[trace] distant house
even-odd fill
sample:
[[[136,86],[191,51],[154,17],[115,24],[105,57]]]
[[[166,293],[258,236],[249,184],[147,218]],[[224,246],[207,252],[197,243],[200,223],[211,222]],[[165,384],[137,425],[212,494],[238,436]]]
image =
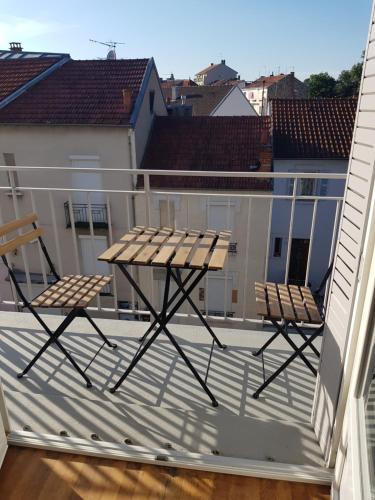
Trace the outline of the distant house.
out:
[[[296,78],[294,72],[289,73],[291,74],[283,74],[266,76],[262,76],[253,82],[246,85],[242,90],[249,101],[253,106],[259,115],[265,115],[269,114],[269,109],[268,105],[271,98],[286,98],[290,99],[299,98],[308,98],[308,92],[305,84]]]
[[[343,173],[347,171],[357,103],[356,99],[326,98],[328,99],[275,99],[270,102],[273,150],[273,168],[275,172]],[[319,200],[317,206],[308,281],[315,289],[318,285],[329,266],[329,257],[336,207],[336,201]],[[298,284],[304,283],[308,258],[314,201],[299,200],[295,205],[291,244],[289,281]],[[269,281],[284,282],[287,256],[289,228],[291,213],[291,200],[274,200],[269,255]],[[297,184],[297,195],[306,196],[342,196],[344,189],[344,180],[326,180],[300,179]],[[293,183],[288,179],[274,180],[274,194],[284,196],[293,194]]]
[[[226,60],[221,60],[221,62],[217,64],[212,63],[206,68],[198,72],[195,76],[194,81],[199,85],[209,85],[216,81],[221,80],[231,80],[237,78],[237,72],[228,66],[226,64]]]
[[[169,103],[168,110],[170,115],[181,116],[258,116],[254,109],[237,86],[225,85],[221,86],[181,86],[172,88],[172,98]]]
[[[151,187],[163,192],[152,198],[151,224],[180,228],[187,227],[198,229],[232,230],[231,254],[227,266],[227,276],[222,272],[208,273],[208,279],[197,292],[194,299],[202,310],[207,309],[210,315],[226,316],[239,315],[246,300],[246,314],[254,314],[255,298],[251,297],[252,289],[245,281],[244,271],[246,250],[246,233],[244,229],[248,223],[248,200],[244,198],[229,198],[232,192],[263,194],[270,194],[272,186],[268,179],[162,176],[150,177]],[[254,171],[267,172],[272,171],[272,158],[269,117],[249,116],[245,117],[202,116],[198,117],[156,117],[141,168],[167,170],[210,170],[242,172]],[[263,221],[268,220],[270,200],[262,198],[253,201],[251,213],[251,224],[253,235],[251,255],[248,260],[249,274],[260,280],[264,278],[265,254],[268,227]],[[146,219],[145,203],[138,196],[135,201],[137,224],[143,224]],[[161,301],[164,276],[164,270],[154,270],[154,287]],[[145,275],[142,279],[142,290],[150,287],[149,275]],[[245,299],[240,291],[245,288],[250,290]],[[142,176],[138,186],[142,188]],[[215,193],[211,198],[207,193]]]
[[[167,104],[171,101],[172,97],[172,88],[183,87],[198,86],[195,82],[189,78],[190,79],[175,79],[173,73],[169,78],[165,79],[160,79],[160,82],[163,94]]]

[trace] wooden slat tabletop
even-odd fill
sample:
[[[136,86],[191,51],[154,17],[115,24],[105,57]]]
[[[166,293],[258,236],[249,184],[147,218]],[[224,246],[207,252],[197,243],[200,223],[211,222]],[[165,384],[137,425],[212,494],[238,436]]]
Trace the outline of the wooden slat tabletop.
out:
[[[160,228],[137,226],[123,236],[120,241],[115,243],[98,257],[99,260],[113,263],[163,267],[170,266],[176,268],[202,269],[206,267],[211,270],[223,270],[228,254],[231,231],[216,232],[212,230],[200,231],[187,229],[181,230],[175,230],[166,227]]]
[[[258,315],[278,320],[282,319],[297,322],[303,322],[319,324],[323,322],[317,306],[309,288],[292,285],[287,285],[271,283],[263,283],[255,282],[256,310]]]

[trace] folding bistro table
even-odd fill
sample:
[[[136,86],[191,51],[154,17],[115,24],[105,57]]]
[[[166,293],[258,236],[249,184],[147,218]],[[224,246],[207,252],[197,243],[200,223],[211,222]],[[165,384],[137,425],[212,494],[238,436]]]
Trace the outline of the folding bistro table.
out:
[[[141,345],[125,372],[110,391],[114,393],[130,373],[160,334],[164,332],[204,390],[210,398],[213,406],[218,406],[217,402],[210,390],[170,331],[167,325],[185,301],[189,303],[213,339],[212,348],[215,342],[218,347],[223,349],[227,347],[221,343],[191,298],[191,294],[208,271],[215,271],[222,270],[226,261],[231,234],[229,231],[217,232],[209,230],[202,232],[194,230],[175,230],[168,228],[158,228],[137,226],[122,237],[119,242],[114,244],[98,257],[98,259],[117,265],[143,301],[154,319],[150,326],[141,339]],[[156,311],[128,270],[128,265],[147,266],[166,268],[166,276],[162,307],[160,314]],[[171,278],[176,283],[177,289],[170,297],[170,288]],[[188,270],[187,275],[182,279],[181,270]]]

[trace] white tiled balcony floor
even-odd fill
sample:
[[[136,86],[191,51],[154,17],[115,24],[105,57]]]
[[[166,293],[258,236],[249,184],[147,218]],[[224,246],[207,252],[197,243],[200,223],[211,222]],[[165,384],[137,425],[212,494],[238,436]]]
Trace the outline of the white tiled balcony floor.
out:
[[[251,395],[263,380],[263,361],[266,374],[271,373],[289,354],[289,347],[283,339],[274,343],[264,356],[264,360],[253,357],[250,352],[264,343],[271,333],[264,331],[215,328],[219,338],[229,347],[224,351],[215,348],[208,379],[209,386],[219,402],[219,408],[213,408],[208,398],[168,340],[162,334],[130,376],[114,395],[107,391],[123,372],[139,344],[136,340],[147,327],[147,323],[98,319],[98,323],[107,336],[119,345],[115,351],[104,347],[87,372],[95,387],[87,389],[82,379],[56,347],[49,348],[25,379],[18,380],[15,375],[23,369],[46,339],[35,319],[27,313],[0,312],[0,375],[3,383],[13,429],[21,430],[27,425],[34,431],[57,435],[64,429],[70,436],[88,438],[96,432],[103,441],[122,442],[129,437],[135,445],[160,448],[171,442],[173,449],[207,453],[217,449],[221,455],[296,464],[323,466],[322,456],[310,423],[310,417],[315,379],[299,358],[255,401]],[[102,342],[87,321],[79,317],[61,337],[62,343],[84,368]],[[203,377],[211,346],[209,333],[202,327],[171,324],[171,330]],[[47,315],[46,320],[53,330],[61,320],[60,316]],[[318,359],[310,352],[308,358],[316,364]]]

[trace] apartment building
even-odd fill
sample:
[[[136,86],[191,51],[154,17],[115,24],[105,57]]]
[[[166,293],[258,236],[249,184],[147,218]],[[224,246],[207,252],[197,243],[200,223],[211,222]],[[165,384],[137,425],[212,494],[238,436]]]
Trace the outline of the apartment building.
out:
[[[15,198],[3,191],[1,204],[3,221],[13,217],[15,205],[20,214],[36,209],[40,216],[40,224],[46,228],[46,241],[52,249],[52,259],[61,273],[84,272],[110,272],[108,268],[95,258],[109,244],[109,239],[119,237],[134,220],[132,201],[119,194],[99,192],[103,190],[131,190],[133,183],[131,176],[116,172],[108,173],[110,169],[136,169],[141,163],[154,117],[167,114],[154,59],[92,60],[78,61],[65,57],[54,63],[52,59],[32,58],[0,61],[0,87],[4,94],[0,112],[0,162],[4,165],[62,167],[67,169],[46,174],[26,170],[2,178],[2,185],[37,187],[32,200],[19,189]],[[21,255],[12,255],[12,265],[23,274],[24,267]],[[61,192],[54,192],[53,201],[44,189],[53,186],[61,186]],[[6,297],[10,292],[9,284],[2,279],[1,294]],[[42,277],[35,272],[33,289],[37,290]],[[30,259],[30,272],[39,267],[39,261]],[[61,237],[60,244],[56,246],[54,222]],[[128,298],[128,291],[119,289],[119,298]],[[107,170],[108,174],[102,175],[100,169]],[[90,168],[98,169],[94,172],[84,171]],[[63,189],[77,189],[70,193]],[[45,73],[45,64],[51,71]],[[90,234],[90,224],[95,234]],[[88,196],[87,190],[94,191]],[[94,252],[90,249],[94,242]],[[75,258],[78,254],[78,265]]]
[[[197,85],[209,85],[217,81],[222,80],[231,80],[237,78],[237,73],[238,72],[226,65],[226,61],[224,59],[220,61],[222,62],[216,64],[212,63],[207,67],[196,73],[194,80]]]

